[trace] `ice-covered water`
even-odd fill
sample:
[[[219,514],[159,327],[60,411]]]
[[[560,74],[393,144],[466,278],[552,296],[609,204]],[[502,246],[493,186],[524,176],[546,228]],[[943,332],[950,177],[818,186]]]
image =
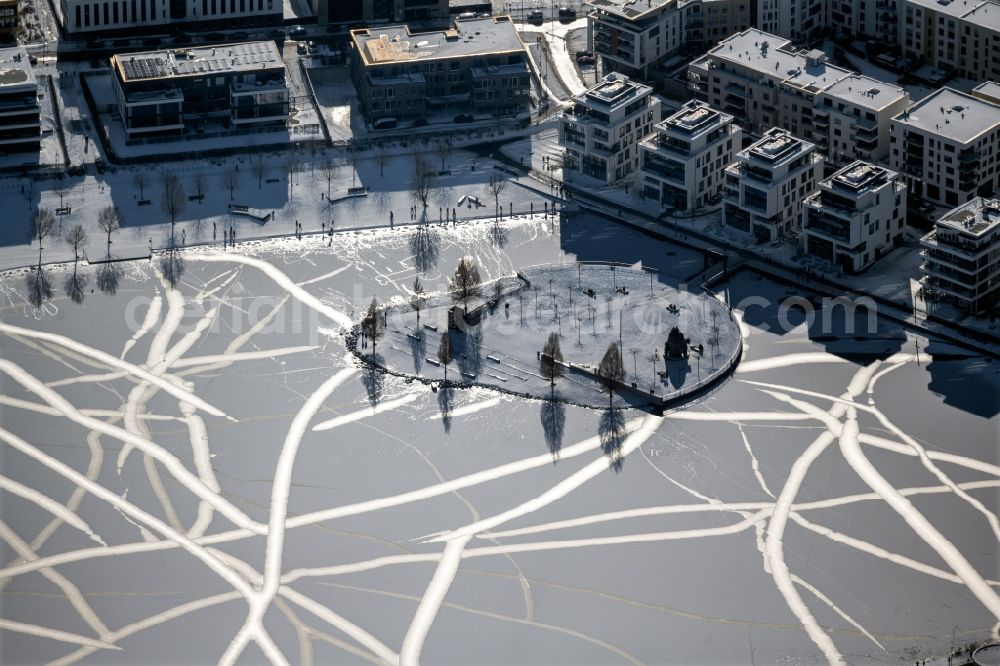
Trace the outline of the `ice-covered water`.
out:
[[[239,255],[204,249],[180,254],[178,288],[168,288],[161,263],[127,265],[114,297],[87,290],[82,305],[58,296],[39,313],[25,302],[23,274],[3,277],[0,341],[0,508],[1,571],[0,660],[4,663],[202,663],[207,662],[398,663],[899,663],[944,654],[949,648],[988,639],[999,619],[997,550],[999,365],[979,354],[918,336],[882,318],[868,331],[866,313],[805,316],[811,303],[786,306],[795,289],[742,272],[720,287],[744,320],[745,358],[734,377],[701,402],[661,417],[633,410],[620,414],[506,397],[484,389],[441,391],[363,372],[346,353],[341,330],[372,299],[404,298],[415,274],[439,291],[461,255],[476,256],[486,278],[512,274],[518,267],[557,261],[613,261],[661,268],[665,283],[683,283],[702,270],[700,256],[583,216],[569,220],[507,220],[499,237],[489,222],[455,229],[433,228],[432,244],[414,242],[414,230],[342,234],[329,247],[318,239],[247,244]],[[625,455],[620,467],[608,465],[609,446]]]

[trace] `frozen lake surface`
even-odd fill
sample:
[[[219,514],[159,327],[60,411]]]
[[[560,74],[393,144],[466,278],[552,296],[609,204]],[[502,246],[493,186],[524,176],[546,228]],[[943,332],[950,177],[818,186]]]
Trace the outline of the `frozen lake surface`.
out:
[[[908,663],[991,637],[997,632],[1000,364],[842,307],[817,311],[792,288],[743,271],[719,286],[743,321],[744,353],[736,374],[700,402],[661,416],[633,409],[615,413],[511,397],[483,389],[440,391],[392,377],[372,380],[345,349],[343,331],[371,300],[406,299],[415,275],[440,292],[461,255],[475,256],[486,279],[512,275],[519,267],[567,261],[605,261],[659,268],[664,284],[684,284],[703,270],[701,256],[587,217],[506,220],[501,243],[488,222],[438,230],[432,254],[416,257],[412,229],[338,234],[330,247],[320,238],[244,244],[237,255],[210,249],[185,251],[177,289],[168,288],[157,263],[127,263],[115,296],[87,290],[82,305],[58,295],[39,312],[25,301],[24,274],[0,277],[0,457],[0,587],[0,663],[151,663],[449,663]],[[625,457],[612,469],[605,454],[611,441]]]

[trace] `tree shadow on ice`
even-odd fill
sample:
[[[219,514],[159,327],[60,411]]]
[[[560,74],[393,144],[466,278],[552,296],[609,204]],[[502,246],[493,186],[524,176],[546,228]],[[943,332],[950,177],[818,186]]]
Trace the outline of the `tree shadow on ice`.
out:
[[[438,233],[425,223],[421,223],[409,239],[410,250],[413,255],[415,266],[419,272],[425,273],[437,266],[440,253],[440,241]]]
[[[602,411],[599,423],[599,438],[603,452],[608,457],[610,468],[617,473],[621,471],[625,457],[622,452],[623,444],[626,437],[625,422],[622,410],[614,409],[607,409]]]
[[[977,354],[967,349],[939,342],[933,341],[920,351],[921,359],[925,361],[928,354],[932,358],[926,369],[931,378],[927,388],[942,398],[945,404],[983,418],[991,418],[1000,413],[1000,363],[992,358]]]
[[[176,288],[185,270],[185,263],[180,253],[171,245],[160,260],[160,268],[165,279],[171,288]]]
[[[37,266],[29,271],[26,277],[27,300],[36,308],[40,308],[45,301],[51,298],[53,291],[47,273],[41,266]]]
[[[455,361],[463,378],[475,377],[479,375],[482,370],[483,363],[482,352],[482,341],[483,333],[479,326],[470,326],[461,334],[452,336],[454,348]]]
[[[96,283],[101,292],[114,296],[117,291],[122,274],[121,268],[111,260],[111,255],[108,255],[106,263],[101,264],[96,271]]]
[[[451,416],[453,409],[453,390],[449,384],[441,384],[438,389],[437,394],[437,399],[442,423],[446,433],[450,432],[452,418]]]
[[[495,220],[491,227],[489,235],[491,241],[496,248],[503,249],[507,244],[507,232],[499,222]]]
[[[364,385],[368,399],[372,407],[376,407],[380,401],[384,390],[384,373],[378,368],[376,364],[383,362],[381,355],[375,354],[374,358],[366,357],[366,363],[361,373],[362,384]]]
[[[85,296],[84,294],[87,281],[86,277],[79,273],[75,268],[67,277],[64,283],[64,293],[75,303],[80,305],[83,301]]]
[[[544,438],[554,462],[558,461],[564,438],[566,416],[564,403],[554,400],[546,400],[541,403],[540,416]]]

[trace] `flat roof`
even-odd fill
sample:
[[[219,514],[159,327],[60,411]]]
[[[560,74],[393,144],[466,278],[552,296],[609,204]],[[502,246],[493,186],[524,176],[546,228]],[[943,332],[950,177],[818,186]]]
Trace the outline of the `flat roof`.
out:
[[[11,93],[21,87],[27,88],[32,87],[37,87],[36,79],[26,51],[23,47],[0,48],[0,90]]]
[[[838,81],[826,88],[825,93],[856,106],[877,111],[908,98],[907,92],[901,87],[891,84],[863,75],[851,75]]]
[[[815,145],[798,138],[783,128],[773,128],[765,132],[761,138],[742,151],[740,155],[745,157],[758,159],[773,165],[790,160],[812,149]]]
[[[1000,123],[1000,106],[982,100],[945,86],[928,96],[894,119],[907,126],[933,133],[962,144],[971,142]]]
[[[167,49],[147,52],[113,55],[111,64],[119,73],[123,81],[128,82],[207,75],[229,72],[246,72],[284,68],[284,64],[274,41],[269,40],[228,44],[208,47]]]
[[[733,121],[733,116],[717,110],[703,102],[693,100],[684,104],[681,109],[660,122],[658,126],[678,130],[693,137],[710,130],[721,126]]]
[[[839,170],[823,182],[828,183],[857,192],[887,184],[899,176],[894,171],[863,161],[857,161]]]
[[[596,9],[623,17],[627,19],[634,19],[640,17],[645,14],[658,11],[664,6],[671,3],[677,2],[677,0],[588,0],[586,4]]]
[[[1000,103],[1000,84],[992,81],[987,81],[975,87],[972,91],[973,96],[992,103]]]
[[[652,92],[651,86],[634,81],[621,73],[612,73],[607,75],[595,85],[574,98],[578,103],[586,105],[594,102],[611,110]]]
[[[979,237],[1000,226],[1000,200],[977,197],[968,202],[948,212],[937,221],[937,227],[954,230],[964,234]]]
[[[984,2],[962,17],[967,22],[996,31],[1000,31],[1000,4],[993,2]]]
[[[909,3],[948,16],[961,19],[971,23],[996,30],[1000,30],[1000,4],[989,0],[905,0]]]
[[[523,52],[525,47],[510,17],[505,15],[485,18],[465,19],[456,18],[453,27],[446,30],[421,33],[412,33],[407,25],[382,26],[352,30],[351,34],[354,44],[366,65],[388,64],[430,59],[446,59]]]
[[[737,33],[722,41],[708,52],[709,56],[725,60],[734,64],[752,69],[762,74],[779,79],[784,83],[804,88],[825,89],[834,83],[850,75],[850,71],[822,61],[810,65],[810,57],[817,59],[826,57],[822,51],[797,52],[792,50],[791,42],[775,35],[752,28],[741,33]]]

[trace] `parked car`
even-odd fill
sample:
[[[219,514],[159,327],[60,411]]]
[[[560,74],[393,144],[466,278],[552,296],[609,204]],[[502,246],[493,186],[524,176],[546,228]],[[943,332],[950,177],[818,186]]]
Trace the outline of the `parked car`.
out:
[[[307,33],[306,29],[302,26],[298,25],[299,26],[294,26],[289,29],[289,36],[295,38],[304,37]]]
[[[387,130],[396,128],[398,124],[397,118],[390,117],[379,119],[373,122],[372,127],[373,130]]]
[[[560,19],[572,20],[576,18],[576,10],[568,6],[560,6],[558,10],[558,15]]]
[[[596,60],[595,56],[591,55],[586,55],[577,57],[577,61],[579,65],[586,66],[595,64]]]
[[[425,118],[418,118],[412,122],[412,127],[422,127],[428,125],[428,120]]]
[[[527,21],[531,23],[540,24],[544,21],[544,14],[542,10],[537,10],[532,10],[527,13]]]
[[[473,19],[477,17],[475,12],[464,12],[459,14],[456,18],[463,20]]]
[[[303,55],[307,54],[307,46],[305,42],[298,42],[296,45],[296,51],[298,55]]]
[[[474,117],[470,114],[460,114],[454,117],[454,123],[469,123],[474,121]]]

